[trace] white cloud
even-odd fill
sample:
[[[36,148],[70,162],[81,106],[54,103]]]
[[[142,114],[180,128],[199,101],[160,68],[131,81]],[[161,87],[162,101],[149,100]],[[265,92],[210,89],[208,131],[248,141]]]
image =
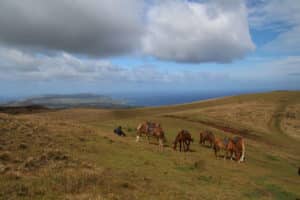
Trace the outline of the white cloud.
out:
[[[127,82],[136,83],[136,82],[153,83],[188,83],[212,80],[228,79],[228,77],[222,73],[214,73],[199,71],[196,72],[192,71],[171,72],[159,69],[155,66],[137,66],[133,67],[113,65],[109,60],[97,59],[89,59],[91,58],[82,59],[65,52],[51,56],[30,54],[11,48],[0,48],[0,78],[3,80],[19,80],[40,81],[55,80],[66,81],[70,80],[98,82],[114,82],[120,84]]]
[[[284,58],[283,58],[272,61],[266,64],[266,66],[271,72],[271,73],[275,74],[279,76],[283,76],[296,74],[300,74],[300,56],[289,56]],[[273,70],[270,70],[271,69]]]
[[[268,51],[274,51],[284,53],[292,53],[292,54],[300,52],[300,41],[299,37],[300,33],[300,1],[296,0],[284,0],[286,1],[278,0],[271,0],[267,1],[262,1],[258,6],[254,6],[249,8],[249,19],[250,25],[253,29],[262,30],[269,30],[274,31],[279,33],[277,38],[265,45],[264,49]]]
[[[243,1],[234,0],[230,1],[219,1],[200,3],[177,0],[168,0],[156,4],[149,9],[147,16],[148,21],[146,33],[143,39],[143,47],[146,54],[154,56],[160,59],[169,60],[173,60],[181,62],[229,62],[235,59],[244,57],[249,52],[253,51],[255,47],[252,41],[249,33],[246,8]]]
[[[133,53],[144,53],[161,59],[184,62],[229,62],[243,57],[255,48],[249,33],[246,8],[243,0],[194,1],[180,0],[174,0],[154,1],[150,3],[146,0],[84,0],[42,0],[38,1],[32,0],[0,0],[0,44],[33,52],[64,52],[96,56],[100,58]]]
[[[112,71],[116,71],[119,69],[113,66],[110,62],[106,60],[96,59],[80,59],[68,53],[60,53],[53,55],[38,55],[26,53],[16,49],[10,48],[0,48],[0,77],[8,79],[29,79],[36,80],[59,79],[86,79],[91,80],[96,78],[100,78],[104,77]]]
[[[0,0],[0,43],[4,43],[7,45],[15,45],[25,47],[38,48],[38,51],[45,50],[60,50],[72,53],[77,53],[100,56],[100,57],[127,54],[133,51],[138,47],[140,43],[139,39],[143,31],[142,18],[143,1],[137,0],[67,0]]]
[[[300,24],[300,2],[293,0],[270,0],[266,1],[264,0],[260,0],[258,4],[253,6],[249,6],[248,10],[249,18],[249,22],[251,27],[257,29],[269,29],[281,31],[284,30],[282,27],[287,26],[291,26]],[[251,4],[252,0],[247,0]]]
[[[253,82],[253,83],[261,81],[270,82],[268,83],[284,81],[285,83],[292,82],[298,82],[297,89],[300,85],[300,56],[286,56],[288,57],[275,58],[269,59],[271,58],[266,58],[260,59],[249,64],[250,67],[248,69],[244,69],[248,67],[240,68],[236,69],[234,72],[226,71],[229,73],[231,72],[232,78],[236,80],[244,80]]]

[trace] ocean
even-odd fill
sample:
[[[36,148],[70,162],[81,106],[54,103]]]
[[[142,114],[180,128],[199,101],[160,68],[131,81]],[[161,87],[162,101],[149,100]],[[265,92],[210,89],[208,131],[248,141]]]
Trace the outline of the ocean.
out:
[[[225,91],[219,92],[213,91],[211,92],[182,92],[160,93],[132,93],[114,94],[110,94],[111,97],[115,99],[120,99],[124,101],[131,106],[143,107],[148,106],[158,106],[171,105],[189,103],[202,100],[227,96],[238,95],[247,93],[251,93],[252,92],[234,91]]]

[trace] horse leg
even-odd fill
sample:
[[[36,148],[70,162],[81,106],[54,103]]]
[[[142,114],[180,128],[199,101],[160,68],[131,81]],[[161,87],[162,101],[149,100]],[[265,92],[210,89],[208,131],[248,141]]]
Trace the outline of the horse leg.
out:
[[[242,157],[240,152],[236,153],[236,159],[238,162],[239,164],[241,161]]]
[[[150,143],[150,138],[149,134],[147,134],[147,139],[149,145]]]
[[[217,152],[217,147],[215,146],[212,148],[214,149],[215,157],[217,158],[218,157]]]
[[[186,151],[189,151],[190,141],[187,141],[186,146],[187,144],[187,148]]]
[[[183,143],[183,151],[186,152],[186,147],[187,149],[186,145],[186,142],[185,141],[181,142]]]
[[[139,142],[140,138],[140,134],[137,134],[136,138],[136,142]]]
[[[160,150],[161,151],[163,151],[163,139],[161,138],[158,139]]]
[[[180,146],[180,151],[181,153],[182,145],[182,141],[180,140],[179,142]]]
[[[185,143],[185,152],[189,151],[188,150],[188,145],[187,141],[183,142]]]
[[[242,162],[245,160],[243,152],[242,154],[239,161]]]

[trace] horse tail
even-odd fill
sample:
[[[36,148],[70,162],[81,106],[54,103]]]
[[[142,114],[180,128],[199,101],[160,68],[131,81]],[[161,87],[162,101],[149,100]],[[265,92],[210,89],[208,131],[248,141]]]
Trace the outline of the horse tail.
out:
[[[201,144],[203,140],[203,133],[201,131],[199,135],[200,135],[199,145],[200,144]]]
[[[245,159],[245,146],[244,139],[242,139],[241,142],[242,150],[242,154],[240,158],[239,162],[243,162]]]

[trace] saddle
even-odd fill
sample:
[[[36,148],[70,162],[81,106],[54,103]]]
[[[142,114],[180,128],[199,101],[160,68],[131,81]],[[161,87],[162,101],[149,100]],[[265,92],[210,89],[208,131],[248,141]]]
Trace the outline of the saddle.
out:
[[[239,137],[235,137],[232,139],[235,144],[239,143],[237,142],[242,138]]]
[[[229,142],[229,138],[225,137],[227,138],[224,138],[223,143],[226,147],[227,146]]]
[[[148,132],[153,132],[153,130],[154,130],[156,126],[155,127],[155,123],[151,122],[147,122],[147,127],[148,131],[147,129]]]

